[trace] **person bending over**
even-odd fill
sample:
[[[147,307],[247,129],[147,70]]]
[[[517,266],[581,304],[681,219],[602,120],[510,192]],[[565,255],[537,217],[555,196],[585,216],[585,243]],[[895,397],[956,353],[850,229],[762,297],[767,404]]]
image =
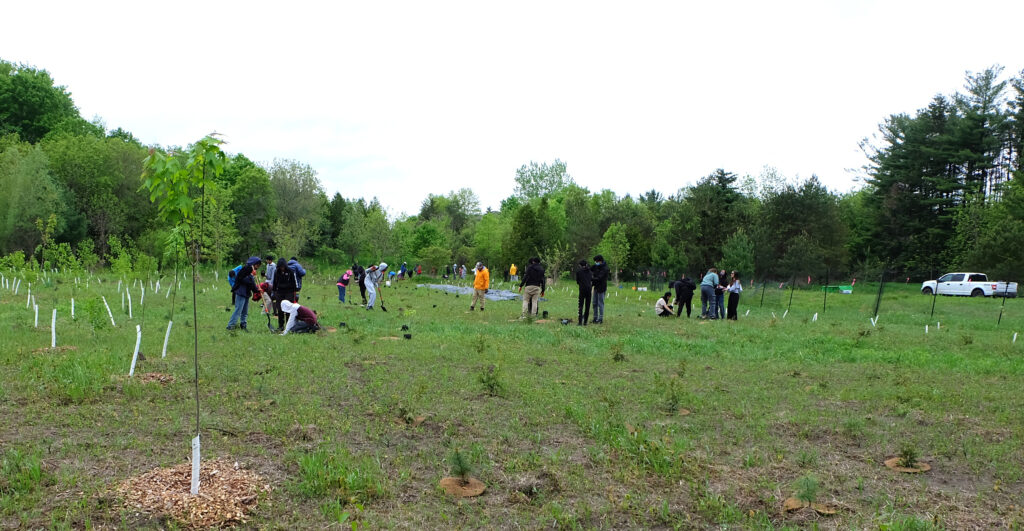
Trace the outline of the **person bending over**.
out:
[[[308,308],[296,303],[289,301],[281,301],[281,307],[283,312],[289,315],[288,322],[282,334],[285,335],[290,332],[295,333],[314,333],[320,329],[316,313]]]

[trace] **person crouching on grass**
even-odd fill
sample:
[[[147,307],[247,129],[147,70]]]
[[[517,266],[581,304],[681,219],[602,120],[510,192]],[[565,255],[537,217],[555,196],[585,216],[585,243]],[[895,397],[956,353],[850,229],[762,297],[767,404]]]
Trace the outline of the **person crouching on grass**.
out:
[[[295,333],[315,333],[320,329],[316,312],[298,304],[290,301],[281,301],[281,310],[289,316],[288,322],[282,334],[285,335],[290,332]]]
[[[659,298],[656,303],[655,310],[658,317],[671,317],[673,314],[673,306],[669,304],[672,294],[670,291],[664,293],[663,297]]]
[[[484,312],[485,296],[489,289],[489,271],[481,262],[477,262],[475,266],[474,291],[473,298],[471,304],[470,311],[474,310],[477,300],[480,302],[480,310]]]

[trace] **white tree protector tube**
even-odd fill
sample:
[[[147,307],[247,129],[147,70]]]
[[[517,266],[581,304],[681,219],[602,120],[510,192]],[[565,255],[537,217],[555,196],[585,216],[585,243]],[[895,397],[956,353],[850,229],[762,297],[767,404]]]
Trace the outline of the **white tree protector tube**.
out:
[[[166,353],[169,337],[170,332],[172,327],[173,321],[169,321],[165,334],[165,339],[163,345],[162,358],[166,358]]]
[[[139,349],[141,341],[141,325],[137,325],[137,338],[132,359],[129,374],[130,377],[133,376],[138,356]]]
[[[199,477],[200,467],[200,437],[198,433],[195,438],[193,438],[191,443],[192,449],[192,463],[191,486],[190,493],[196,496],[199,492],[200,481]]]
[[[51,326],[51,349],[54,349],[56,346],[56,335],[55,328],[57,312],[55,308],[52,313]]]
[[[106,300],[105,301],[105,297],[101,296],[101,300],[102,299],[106,309],[108,313],[108,317],[110,318],[112,325],[112,326],[116,327],[116,324],[113,317],[112,318],[112,313]]]

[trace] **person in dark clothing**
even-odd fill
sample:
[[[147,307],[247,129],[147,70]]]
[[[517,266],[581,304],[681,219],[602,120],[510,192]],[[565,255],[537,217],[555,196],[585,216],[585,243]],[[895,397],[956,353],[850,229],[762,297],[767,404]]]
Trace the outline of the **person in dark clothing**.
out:
[[[362,300],[362,304],[365,306],[367,302],[366,293],[366,288],[364,283],[365,275],[365,269],[356,262],[353,265],[352,269],[356,282],[359,287],[360,293]]]
[[[287,266],[287,261],[282,257],[278,262],[275,274],[274,295],[273,299],[274,307],[277,312],[279,326],[278,329],[283,330],[285,323],[285,314],[281,309],[281,303],[284,301],[295,302],[298,284],[294,270]]]
[[[249,298],[255,293],[259,291],[255,278],[259,265],[261,261],[259,257],[250,257],[246,263],[239,271],[236,275],[235,281],[231,291],[234,296],[234,304],[235,308],[228,323],[227,330],[234,330],[237,322],[243,331],[247,331],[247,319]]]
[[[719,282],[715,289],[717,318],[723,320],[726,318],[725,298],[725,293],[728,286],[729,282],[726,276],[726,271],[722,268],[718,273]]]
[[[680,317],[684,305],[685,306],[688,319],[691,316],[692,300],[696,286],[695,282],[683,273],[680,278],[675,284],[676,298],[677,307],[675,316]]]
[[[540,259],[536,257],[529,259],[529,264],[520,284],[519,291],[523,292],[524,285],[526,288],[523,298],[523,304],[521,318],[525,318],[528,313],[534,316],[538,315],[539,305],[539,298],[544,296],[546,289],[545,269],[540,263]]]
[[[738,301],[743,290],[738,271],[732,271],[732,275],[731,280],[727,288],[729,294],[727,312],[727,319],[732,320],[737,320],[737,313]]]
[[[341,303],[345,303],[346,290],[350,282],[353,275],[353,270],[347,270],[340,276],[337,282],[338,292],[339,290],[339,300]]]
[[[604,260],[602,255],[598,255],[594,257],[595,264],[590,269],[592,274],[593,288],[593,323],[598,324],[602,324],[604,315],[604,302],[609,274],[609,269]]]
[[[578,300],[578,326],[586,326],[589,318],[592,295],[592,289],[593,285],[592,278],[592,273],[585,260],[580,260],[576,275],[576,281],[579,289]]]

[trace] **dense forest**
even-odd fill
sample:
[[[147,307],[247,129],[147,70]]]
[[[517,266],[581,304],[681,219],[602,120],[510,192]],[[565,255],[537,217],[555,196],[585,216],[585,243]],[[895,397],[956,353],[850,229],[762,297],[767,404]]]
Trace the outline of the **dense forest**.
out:
[[[653,190],[637,197],[587,189],[571,176],[564,161],[532,162],[508,170],[517,187],[496,211],[482,212],[476,195],[469,188],[427,196],[417,214],[391,219],[377,199],[328,196],[313,167],[295,159],[256,163],[240,153],[229,156],[222,172],[202,189],[203,261],[220,266],[256,254],[297,255],[327,263],[386,261],[422,265],[425,271],[448,264],[482,261],[497,271],[539,255],[555,275],[577,260],[602,253],[622,278],[703,270],[714,265],[747,272],[746,278],[787,279],[794,276],[875,278],[883,271],[917,280],[953,269],[971,269],[1014,280],[1024,264],[1024,191],[1021,156],[1024,146],[1024,72],[1007,78],[999,66],[966,75],[962,92],[936,96],[915,113],[884,117],[877,133],[860,143],[866,157],[862,187],[844,195],[828,190],[815,176],[798,183],[767,167],[759,176],[741,176],[720,168],[667,197]],[[106,265],[117,271],[147,272],[169,267],[179,258],[172,231],[140,188],[144,160],[152,150],[181,157],[188,148],[144,145],[128,131],[81,117],[66,87],[56,85],[48,71],[0,60],[0,267],[94,268]]]

